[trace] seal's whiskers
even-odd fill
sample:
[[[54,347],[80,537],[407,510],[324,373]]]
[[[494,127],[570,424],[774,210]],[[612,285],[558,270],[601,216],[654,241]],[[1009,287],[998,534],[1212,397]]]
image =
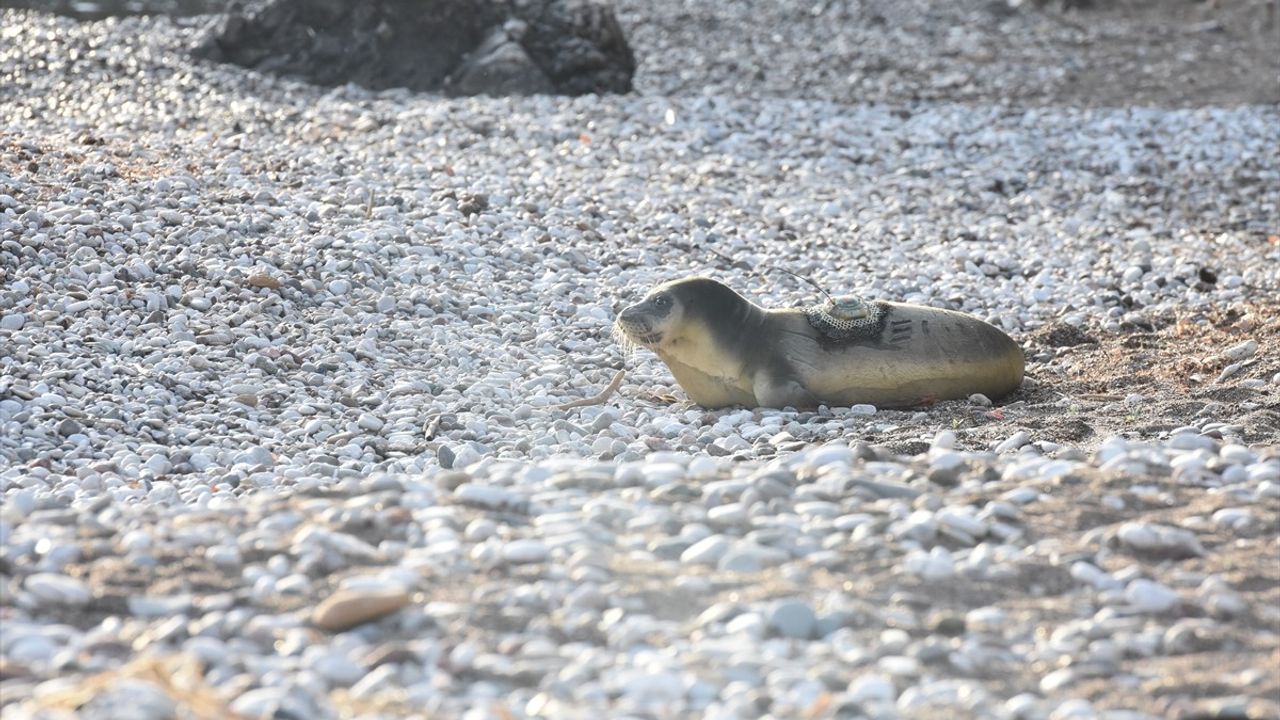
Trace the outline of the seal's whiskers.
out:
[[[637,352],[640,346],[638,343],[631,339],[626,330],[620,321],[616,321],[612,327],[612,334],[614,338],[618,343],[625,358],[632,358]]]

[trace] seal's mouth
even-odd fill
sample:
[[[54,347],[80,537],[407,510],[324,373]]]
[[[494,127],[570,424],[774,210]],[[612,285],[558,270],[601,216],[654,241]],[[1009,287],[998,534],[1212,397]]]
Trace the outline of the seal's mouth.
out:
[[[654,347],[661,342],[663,334],[653,328],[646,322],[634,320],[624,320],[619,318],[615,326],[620,332],[621,336],[628,342],[650,348]]]

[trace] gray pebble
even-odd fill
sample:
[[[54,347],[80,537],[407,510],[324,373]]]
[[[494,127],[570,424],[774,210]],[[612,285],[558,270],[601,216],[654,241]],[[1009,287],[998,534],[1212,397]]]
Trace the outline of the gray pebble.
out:
[[[768,614],[768,625],[783,636],[798,639],[808,639],[813,633],[817,618],[814,610],[808,603],[802,600],[787,600],[776,603],[770,610]]]

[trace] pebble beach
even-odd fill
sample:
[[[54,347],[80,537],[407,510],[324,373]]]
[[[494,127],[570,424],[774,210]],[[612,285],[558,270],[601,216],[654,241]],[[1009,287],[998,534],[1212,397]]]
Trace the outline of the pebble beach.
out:
[[[621,5],[642,65],[633,96],[455,98],[321,86],[190,59],[205,20],[127,17],[88,23],[32,12],[0,9],[0,717],[9,718],[931,718],[1280,718],[1280,110],[1266,103],[1194,107],[1078,107],[985,101],[982,88],[904,99],[881,87],[859,101],[838,90],[849,78],[804,78],[820,91],[744,90],[738,79],[690,88],[695,61],[639,26],[644,7]],[[614,315],[663,280],[711,274],[767,307],[815,303],[815,289],[780,267],[839,292],[961,310],[1000,326],[1028,350],[1025,394],[896,412],[873,407],[705,410],[689,403],[657,357],[616,342]],[[1114,384],[1081,393],[1056,381],[1108,368],[1080,347],[1146,348],[1125,340],[1171,333],[1196,366],[1171,368],[1166,391]],[[929,63],[919,87],[967,88]],[[561,408],[597,394],[624,368],[620,389],[602,404]],[[1010,86],[1031,80],[1012,68],[996,72]]]

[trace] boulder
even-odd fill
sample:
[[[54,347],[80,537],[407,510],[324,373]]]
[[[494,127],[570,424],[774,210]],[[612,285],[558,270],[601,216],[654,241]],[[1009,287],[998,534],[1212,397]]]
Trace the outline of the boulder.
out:
[[[611,9],[596,0],[342,0],[260,0],[245,6],[232,6],[195,50],[197,57],[240,65],[264,72],[299,77],[321,85],[357,84],[374,89],[399,87],[461,95],[497,95],[617,93],[630,92],[635,60]]]

